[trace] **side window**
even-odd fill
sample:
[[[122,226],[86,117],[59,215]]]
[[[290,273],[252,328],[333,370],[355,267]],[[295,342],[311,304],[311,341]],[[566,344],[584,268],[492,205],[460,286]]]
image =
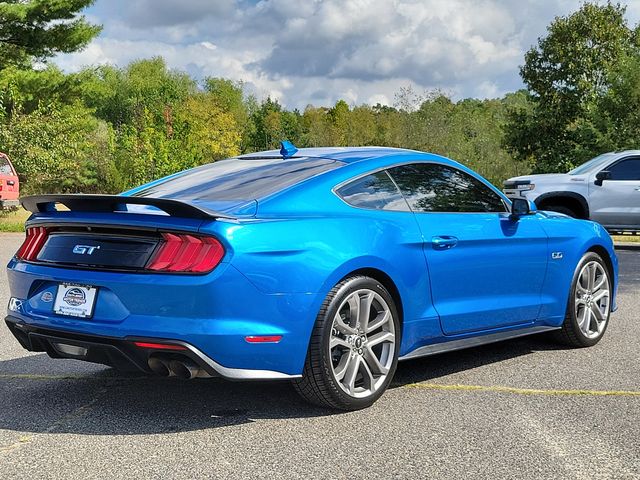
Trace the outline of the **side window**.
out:
[[[640,180],[640,158],[628,158],[616,163],[607,169],[611,172],[611,180],[623,180],[635,181]]]
[[[343,186],[337,190],[337,193],[344,201],[353,206],[361,208],[380,210],[390,210],[409,211],[408,205],[399,191],[386,172],[382,171],[355,180]]]
[[[407,200],[412,210],[423,212],[505,212],[506,208],[500,196],[483,183],[470,175],[455,168],[444,165],[431,163],[416,163],[392,168],[389,172]]]

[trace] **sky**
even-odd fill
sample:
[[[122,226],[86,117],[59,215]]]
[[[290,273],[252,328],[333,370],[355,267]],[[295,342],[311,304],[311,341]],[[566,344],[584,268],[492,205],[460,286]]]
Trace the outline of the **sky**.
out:
[[[58,56],[54,61],[66,71],[76,71],[85,66],[107,64],[122,66],[135,59],[163,56],[170,67],[185,70],[198,79],[213,76],[243,81],[247,92],[260,99],[270,96],[289,108],[303,109],[308,104],[328,106],[343,98],[351,105],[383,103],[391,106],[399,89],[411,86],[416,93],[439,88],[455,98],[495,98],[522,87],[518,69],[525,53],[546,30],[547,25],[558,15],[565,15],[580,7],[580,0],[171,0],[99,0],[84,13],[89,20],[104,25],[103,32],[82,52]],[[640,0],[629,0],[625,4],[630,25],[640,22]]]

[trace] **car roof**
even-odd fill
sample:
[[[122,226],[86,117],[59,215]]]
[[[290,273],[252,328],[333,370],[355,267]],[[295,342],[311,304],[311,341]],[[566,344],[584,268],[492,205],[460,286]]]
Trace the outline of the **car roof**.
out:
[[[321,158],[339,161],[345,163],[352,163],[367,159],[378,158],[386,156],[404,154],[419,154],[424,155],[424,152],[408,149],[388,147],[369,146],[363,147],[333,147],[311,148],[302,148],[296,151],[295,155],[289,158]],[[283,158],[279,150],[268,150],[239,156],[238,158],[245,159],[254,159]]]

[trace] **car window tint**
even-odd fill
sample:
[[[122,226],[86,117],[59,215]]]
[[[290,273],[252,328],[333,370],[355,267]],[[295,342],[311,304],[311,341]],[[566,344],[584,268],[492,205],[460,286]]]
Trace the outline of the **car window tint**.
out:
[[[178,175],[148,186],[134,193],[134,196],[200,201],[235,200],[249,200],[260,199],[319,174],[343,166],[342,162],[318,158],[301,158],[284,160],[280,158],[273,159],[236,159],[222,160],[186,171]]]
[[[428,163],[416,163],[392,168],[389,172],[407,200],[412,210],[424,212],[505,212],[506,208],[500,196],[483,183],[470,175],[458,169],[440,164]]]
[[[609,169],[611,173],[611,180],[632,180],[630,181],[640,180],[640,158],[629,158],[621,161],[611,166]]]
[[[383,171],[357,179],[351,182],[337,190],[338,195],[351,205],[356,207],[363,208],[381,210],[392,210],[409,211],[408,205],[400,192],[387,173]]]

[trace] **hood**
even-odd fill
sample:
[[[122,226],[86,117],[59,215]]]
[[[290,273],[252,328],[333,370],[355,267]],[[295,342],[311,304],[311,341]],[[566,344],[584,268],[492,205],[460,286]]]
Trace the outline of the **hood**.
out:
[[[516,181],[514,182],[530,181],[534,183],[539,182],[545,182],[564,181],[568,181],[572,178],[577,178],[577,176],[570,175],[565,173],[554,173],[552,174],[541,174],[527,175],[515,177],[508,179],[507,182]]]

